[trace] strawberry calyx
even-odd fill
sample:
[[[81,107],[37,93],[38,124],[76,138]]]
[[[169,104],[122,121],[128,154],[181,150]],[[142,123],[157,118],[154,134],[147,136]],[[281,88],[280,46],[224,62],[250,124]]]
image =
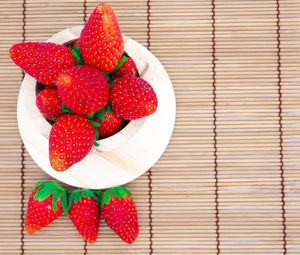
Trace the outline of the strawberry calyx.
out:
[[[34,197],[34,200],[41,201],[45,200],[47,198],[52,194],[53,194],[52,199],[52,207],[54,211],[57,211],[57,207],[56,203],[59,198],[61,197],[61,204],[64,211],[67,215],[67,191],[62,187],[55,181],[39,181],[31,188],[33,189],[37,187],[39,187],[38,188]]]
[[[67,107],[63,102],[61,105],[61,109],[64,114],[74,114],[74,112],[73,112],[69,109]]]
[[[124,54],[120,61],[116,67],[111,73],[112,73],[119,69],[122,65],[122,64],[128,60],[126,56]]]
[[[84,65],[84,63],[81,57],[81,55],[79,49],[79,45],[75,45],[73,48],[73,50],[71,46],[69,47],[72,52],[73,57],[74,56],[76,63],[76,65]]]
[[[109,88],[111,89],[112,85],[112,82],[110,76],[106,73],[102,71],[101,72],[105,77],[108,83]]]
[[[111,195],[113,197],[120,198],[120,199],[125,197],[126,195],[127,194],[132,195],[132,193],[128,190],[120,186],[118,186],[107,190],[103,195],[101,202],[101,208],[103,208],[105,204],[109,204],[111,199]]]
[[[90,198],[91,197],[97,201],[99,205],[100,201],[98,197],[101,193],[101,190],[93,190],[87,189],[83,189],[81,190],[76,190],[72,191],[69,195],[69,202],[67,208],[67,212],[69,211],[72,206],[73,203],[76,203],[80,201],[82,197],[86,198]]]

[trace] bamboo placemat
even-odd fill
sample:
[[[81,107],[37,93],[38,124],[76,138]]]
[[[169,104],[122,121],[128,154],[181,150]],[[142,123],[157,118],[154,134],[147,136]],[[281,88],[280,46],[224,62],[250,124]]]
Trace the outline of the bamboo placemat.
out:
[[[300,78],[300,0],[190,0],[106,1],[116,12],[122,31],[151,50],[165,66],[173,82],[177,100],[177,118],[174,133],[167,149],[161,158],[151,170],[127,186],[133,193],[138,208],[140,227],[140,236],[132,246],[122,243],[102,221],[98,241],[92,245],[84,243],[67,216],[62,216],[52,224],[35,235],[25,234],[23,223],[31,186],[38,180],[51,179],[32,160],[20,140],[16,120],[16,106],[18,92],[23,74],[8,58],[8,49],[12,44],[23,41],[40,41],[65,28],[83,23],[99,1],[92,0],[0,0],[0,56],[0,109],[1,113],[0,124],[1,157],[0,178],[0,254],[214,254],[300,254]]]

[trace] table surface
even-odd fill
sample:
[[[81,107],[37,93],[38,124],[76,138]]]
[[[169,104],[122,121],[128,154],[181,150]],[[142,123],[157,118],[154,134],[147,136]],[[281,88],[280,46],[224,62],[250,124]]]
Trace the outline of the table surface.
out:
[[[158,162],[146,174],[125,186],[133,192],[138,210],[140,229],[139,237],[133,245],[124,244],[101,220],[98,241],[94,244],[86,244],[79,235],[69,219],[63,215],[46,228],[33,235],[28,235],[24,230],[24,220],[30,188],[37,180],[51,180],[33,161],[24,147],[19,135],[16,118],[17,97],[23,74],[9,59],[8,50],[11,45],[23,41],[44,41],[59,30],[82,24],[99,2],[94,0],[0,0],[0,7],[0,67],[0,144],[0,254],[214,254],[300,254],[300,95],[300,18],[300,0],[189,0],[185,1],[167,0],[130,1],[112,0],[106,2],[112,6],[118,18],[122,32],[146,46],[161,62],[167,70],[174,85],[177,103],[177,115],[175,129],[168,147]]]

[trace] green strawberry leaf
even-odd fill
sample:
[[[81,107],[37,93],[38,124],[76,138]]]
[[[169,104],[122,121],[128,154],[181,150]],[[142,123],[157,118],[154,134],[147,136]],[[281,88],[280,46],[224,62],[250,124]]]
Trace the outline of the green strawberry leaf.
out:
[[[56,117],[53,117],[52,120],[53,121],[55,122],[57,119]]]
[[[109,88],[113,87],[112,86],[112,82],[109,75],[102,71],[101,72],[105,77],[108,83]]]
[[[85,189],[81,191],[82,198],[83,197],[87,198],[91,197],[97,201],[99,204],[99,200],[98,197],[97,197],[95,192],[89,189]]]
[[[67,207],[67,211],[69,211],[72,206],[74,199],[74,192],[72,191],[69,196],[69,202]]]
[[[96,195],[98,195],[99,196],[102,192],[102,190],[97,190],[95,191]]]
[[[100,120],[103,121],[104,121],[104,108],[101,108],[100,110],[95,113],[95,117]]]
[[[77,45],[73,47],[72,54],[74,57],[76,61],[76,65],[84,65],[84,63],[81,57],[79,49],[79,45]]]
[[[132,68],[132,72],[133,74],[131,75],[136,76],[135,70],[136,69]]]
[[[110,203],[110,199],[111,195],[118,198],[124,198],[127,192],[130,196],[131,194],[131,192],[130,192],[126,189],[120,186],[119,186],[106,190],[102,198],[101,204],[101,208],[103,208],[104,204],[108,204]]]
[[[73,114],[73,113],[70,109],[69,110],[63,102],[61,105],[61,109],[64,114],[68,114],[69,113]]]
[[[92,119],[94,116],[94,114],[89,114],[85,115],[88,119]]]
[[[34,197],[35,200],[42,201],[49,197],[54,191],[53,185],[48,185],[50,184],[46,183],[44,185],[37,190],[37,192]]]
[[[67,193],[65,189],[58,184],[57,182],[53,181],[40,181],[35,184],[33,188],[40,186],[37,190],[36,193],[34,197],[35,200],[42,201],[49,197],[52,193],[52,207],[55,212],[57,209],[56,203],[60,196],[62,196],[62,200],[61,201],[63,209],[65,210],[64,203],[64,199],[66,200]]]
[[[68,215],[67,202],[67,190],[66,192],[65,188],[61,194],[61,201],[62,207],[66,215]]]
[[[105,107],[105,109],[110,116],[111,114],[111,105],[109,101],[108,103]]]
[[[52,203],[52,207],[54,211],[57,211],[57,208],[56,203],[60,196],[60,191],[59,193],[56,189],[53,194]]]
[[[99,127],[100,125],[100,123],[98,123],[92,120],[90,120],[91,123],[93,127]]]
[[[102,198],[101,204],[101,208],[105,207],[104,206],[104,204],[109,204],[110,202],[110,197],[111,195],[110,190],[109,190],[105,191],[105,192]]]
[[[112,73],[119,69],[122,65],[123,63],[124,62],[128,60],[126,56],[124,54],[122,58],[116,67],[112,72]]]
[[[75,193],[74,191],[74,200],[75,202],[79,202],[81,198],[81,196],[80,192],[76,191]]]
[[[41,181],[37,182],[33,187],[30,188],[33,189],[42,184],[46,184],[45,183],[50,181]]]

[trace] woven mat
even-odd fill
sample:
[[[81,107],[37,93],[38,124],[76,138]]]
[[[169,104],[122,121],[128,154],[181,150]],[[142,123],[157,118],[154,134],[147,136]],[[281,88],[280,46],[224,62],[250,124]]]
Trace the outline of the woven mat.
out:
[[[33,235],[26,234],[23,225],[30,188],[36,181],[51,179],[33,161],[22,144],[16,122],[16,105],[18,92],[23,74],[8,58],[8,49],[12,44],[23,41],[40,41],[65,28],[83,23],[99,1],[90,0],[0,0],[0,55],[0,109],[1,113],[0,124],[1,157],[0,176],[0,254],[208,254],[300,254],[300,68],[300,0],[189,0],[107,1],[116,12],[122,31],[151,50],[165,66],[173,82],[177,100],[177,118],[174,133],[167,149],[161,158],[151,170],[127,186],[133,193],[138,208],[140,227],[140,236],[132,246],[122,243],[102,221],[98,241],[92,245],[85,243],[66,216],[62,216],[48,227]]]

